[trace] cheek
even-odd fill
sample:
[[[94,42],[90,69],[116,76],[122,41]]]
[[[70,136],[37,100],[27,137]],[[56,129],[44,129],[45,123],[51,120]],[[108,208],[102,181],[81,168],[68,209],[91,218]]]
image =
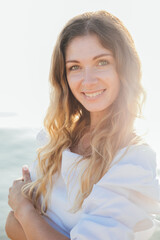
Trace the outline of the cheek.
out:
[[[112,95],[115,95],[115,99],[118,95],[120,90],[120,81],[118,77],[116,78],[115,79],[113,87],[113,90],[114,94]]]
[[[77,89],[76,85],[74,84],[76,83],[69,80],[68,83],[69,88],[73,95],[75,96],[77,91],[76,89]]]
[[[78,90],[79,88],[80,90],[80,81],[77,79],[79,78],[77,78],[74,76],[75,77],[71,76],[67,78],[68,84],[72,92],[74,92]]]
[[[113,96],[117,97],[116,96],[118,95],[120,88],[120,80],[118,75],[117,72],[113,71],[109,76],[110,76],[108,79],[108,85],[109,87],[112,91]]]
[[[107,70],[109,71],[101,72],[101,74],[99,74],[99,77],[102,79],[104,79],[105,83],[111,87],[115,88],[119,88],[120,82],[119,77],[116,71],[112,69]]]

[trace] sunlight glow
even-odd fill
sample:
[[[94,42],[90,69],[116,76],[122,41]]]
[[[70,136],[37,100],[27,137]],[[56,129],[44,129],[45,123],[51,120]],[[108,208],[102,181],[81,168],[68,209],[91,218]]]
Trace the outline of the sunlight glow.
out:
[[[88,11],[105,9],[120,18],[125,24],[133,38],[142,63],[143,79],[143,84],[148,94],[148,99],[146,105],[145,112],[147,127],[149,129],[148,140],[160,153],[159,141],[160,126],[159,128],[160,116],[159,106],[160,100],[159,88],[160,82],[159,64],[160,48],[160,35],[159,26],[160,20],[159,7],[159,0],[148,1],[144,0],[136,0],[132,1],[124,0],[119,1],[115,0],[109,0],[89,1],[81,0],[79,4],[74,4],[73,0],[64,1],[60,0],[57,2],[50,0],[43,1],[39,0],[34,0],[22,1],[18,0],[12,1],[0,1],[0,14],[1,40],[0,50],[1,54],[0,59],[1,70],[0,75],[1,82],[0,93],[0,112],[5,114],[0,114],[0,127],[5,127],[9,128],[16,127],[42,126],[45,113],[49,102],[48,92],[48,78],[50,65],[50,61],[53,47],[59,32],[68,19],[82,12]],[[7,112],[15,113],[16,115],[6,116]],[[140,130],[143,124],[139,125]]]

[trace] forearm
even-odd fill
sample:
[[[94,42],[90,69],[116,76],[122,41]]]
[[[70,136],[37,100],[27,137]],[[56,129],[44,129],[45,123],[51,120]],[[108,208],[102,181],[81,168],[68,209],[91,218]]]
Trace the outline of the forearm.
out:
[[[15,212],[11,211],[8,216],[6,221],[5,230],[8,237],[9,238],[13,240],[27,240],[24,232],[21,225],[20,224],[17,220],[14,215],[14,213]]]
[[[22,226],[27,239],[28,240],[66,240],[70,239],[68,238],[62,234],[51,227],[43,218],[34,208],[30,208],[25,210],[23,209],[22,209],[18,211],[17,210],[16,217]]]
[[[23,169],[23,179],[21,179],[14,181],[12,186],[9,190],[8,201],[9,206],[13,209],[15,218],[17,219],[16,223],[17,224],[17,228],[19,231],[21,225],[21,234],[23,234],[21,238],[13,238],[13,240],[68,240],[69,238],[59,232],[50,226],[38,212],[34,207],[32,202],[28,199],[24,197],[21,191],[22,187],[27,183],[31,181],[30,177],[29,170],[27,170]],[[10,231],[12,234],[13,228],[9,228],[6,224],[6,229],[10,238]],[[14,225],[7,223],[10,227]],[[24,235],[23,233],[24,230]]]

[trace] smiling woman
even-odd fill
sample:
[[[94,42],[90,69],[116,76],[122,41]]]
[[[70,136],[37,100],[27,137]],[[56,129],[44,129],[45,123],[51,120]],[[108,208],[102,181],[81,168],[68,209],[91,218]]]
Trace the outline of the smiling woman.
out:
[[[22,179],[14,182],[9,192],[9,204],[13,210],[8,217],[6,225],[6,232],[11,239],[18,240],[23,238],[32,240],[39,239],[48,240],[52,239],[93,240],[128,240],[149,239],[155,228],[155,214],[160,213],[159,198],[159,184],[156,173],[156,159],[154,151],[136,132],[134,128],[135,119],[141,116],[141,109],[145,94],[141,82],[141,65],[132,38],[120,20],[107,12],[99,11],[82,14],[70,20],[59,35],[52,57],[50,76],[51,91],[49,108],[44,123],[48,138],[45,145],[38,150],[38,159],[30,171],[25,166]],[[15,228],[18,233],[14,236]]]
[[[67,48],[66,53],[66,66],[67,80],[71,90],[76,99],[91,113],[91,118],[93,122],[95,113],[99,117],[99,121],[105,114],[106,110],[114,101],[118,94],[119,90],[120,81],[116,69],[116,64],[115,60],[111,51],[103,47],[100,42],[97,36],[89,34],[89,35],[84,36],[73,39]],[[75,58],[77,60],[71,60]]]

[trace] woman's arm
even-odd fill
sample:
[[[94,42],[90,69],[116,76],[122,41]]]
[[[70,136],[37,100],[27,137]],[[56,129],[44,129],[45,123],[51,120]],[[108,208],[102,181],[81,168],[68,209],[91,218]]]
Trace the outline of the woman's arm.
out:
[[[24,208],[19,208],[15,213],[15,215],[18,220],[23,227],[25,234],[28,240],[66,240],[70,239],[68,238],[51,227],[44,219],[35,209],[31,204],[27,204],[29,205],[25,205]]]
[[[68,238],[56,230],[51,227],[37,211],[34,207],[31,201],[24,197],[21,192],[21,189],[24,184],[31,181],[29,171],[28,169],[26,170],[23,169],[23,178],[24,179],[15,181],[9,191],[8,202],[11,208],[13,209],[15,218],[16,218],[20,225],[21,225],[27,240],[66,240],[70,239]],[[13,219],[8,219],[8,223],[6,223],[6,229],[8,229],[8,232],[9,236],[13,236],[13,228],[14,224],[12,222]],[[17,227],[19,226],[18,224]],[[19,239],[14,239],[17,240]]]
[[[27,240],[27,239],[24,232],[22,227],[16,218],[15,219],[14,212],[12,211],[10,211],[9,215],[8,215],[5,227],[5,230],[7,234],[8,238],[12,239],[13,240]]]

